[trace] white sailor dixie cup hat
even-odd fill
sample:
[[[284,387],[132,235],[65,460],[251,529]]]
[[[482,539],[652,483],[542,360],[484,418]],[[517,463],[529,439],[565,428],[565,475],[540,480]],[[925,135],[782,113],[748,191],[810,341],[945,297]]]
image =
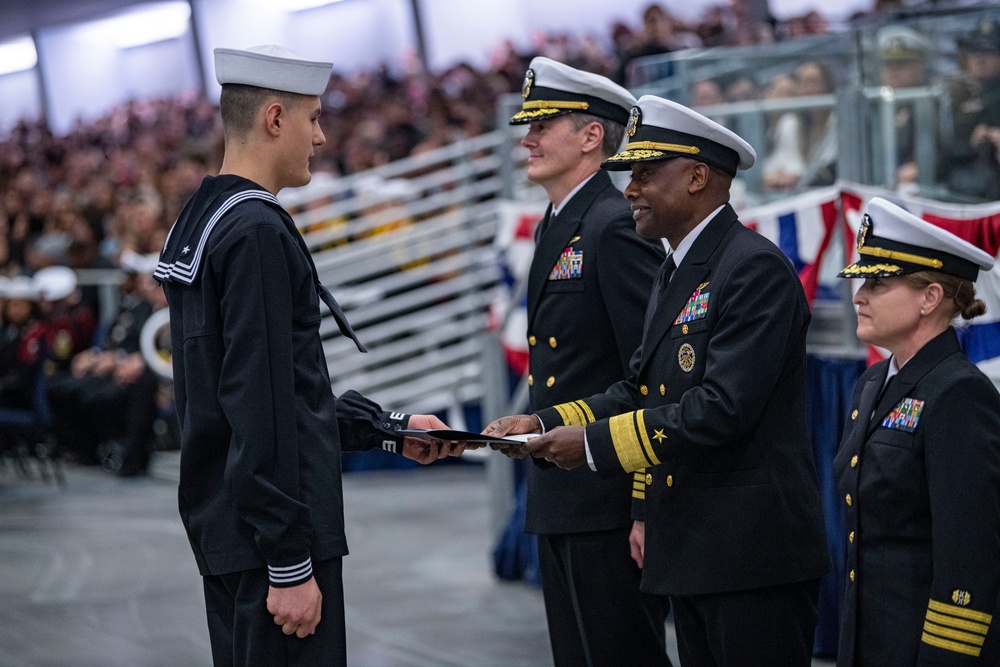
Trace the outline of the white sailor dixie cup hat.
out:
[[[625,89],[602,76],[576,69],[545,57],[536,57],[530,62],[522,87],[523,102],[521,110],[510,119],[509,124],[526,124],[534,121],[557,117],[576,111],[609,119],[625,125],[629,118],[629,110],[635,102],[635,97]]]
[[[886,277],[903,275],[925,270],[934,270],[971,281],[976,281],[980,270],[991,270],[995,259],[984,251],[937,226],[925,221],[884,199],[876,197],[869,202],[857,237],[858,260],[843,269],[837,276],[849,278]]]
[[[656,96],[645,95],[632,107],[626,131],[627,144],[623,151],[607,159],[601,166],[609,170],[627,170],[635,162],[663,160],[678,157],[688,157],[719,168],[734,177],[738,169],[749,169],[755,162],[756,154],[750,144],[736,134],[721,125],[682,105]]]
[[[321,95],[326,91],[333,64],[328,62],[306,60],[287,48],[275,45],[261,45],[242,50],[223,48],[214,49],[216,77],[220,84],[240,84],[311,96]]]

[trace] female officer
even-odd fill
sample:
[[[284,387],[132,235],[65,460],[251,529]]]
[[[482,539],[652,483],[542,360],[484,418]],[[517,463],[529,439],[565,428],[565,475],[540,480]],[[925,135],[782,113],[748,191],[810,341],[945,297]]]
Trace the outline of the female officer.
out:
[[[862,341],[888,349],[892,357],[872,366],[860,377],[852,399],[852,409],[834,468],[845,509],[848,548],[846,592],[843,605],[838,666],[994,665],[998,629],[991,629],[1000,583],[1000,395],[987,377],[964,355],[951,322],[958,315],[967,320],[986,312],[972,285],[980,271],[992,268],[994,259],[974,246],[884,200],[872,199],[858,236],[859,260],[842,270],[840,277],[865,278],[853,301],[858,309],[857,335]]]

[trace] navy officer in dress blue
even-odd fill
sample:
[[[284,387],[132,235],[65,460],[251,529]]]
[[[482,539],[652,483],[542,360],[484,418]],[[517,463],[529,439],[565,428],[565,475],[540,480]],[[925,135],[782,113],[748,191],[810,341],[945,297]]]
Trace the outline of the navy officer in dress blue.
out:
[[[532,59],[523,84],[523,106],[509,122],[529,125],[521,144],[529,151],[527,178],[545,189],[550,205],[539,227],[527,288],[529,360],[529,410],[539,409],[597,391],[627,377],[630,359],[641,339],[644,314],[656,272],[665,257],[662,242],[637,235],[628,205],[600,164],[620,149],[634,96],[607,78],[542,57]],[[623,664],[670,665],[665,650],[665,604],[639,592],[641,571],[630,553],[631,508],[634,482],[624,475],[605,480],[585,469],[565,470],[536,458],[528,470],[525,530],[538,535],[539,568],[555,667],[609,667]]]
[[[434,416],[390,413],[353,391],[334,397],[320,334],[323,300],[343,332],[365,351],[332,295],[323,287],[304,241],[276,196],[282,188],[303,186],[311,180],[309,158],[326,139],[317,121],[332,64],[305,60],[281,46],[215,50],[216,76],[222,87],[220,106],[225,137],[225,153],[219,176],[206,177],[171,230],[153,276],[163,283],[169,305],[175,399],[181,434],[179,509],[203,580],[214,665],[342,665],[347,662],[341,560],[346,553],[341,482],[341,450],[383,448],[429,463],[451,448],[398,435],[402,428],[444,428]]]
[[[525,444],[525,450],[567,468],[587,465],[605,478],[645,469],[644,530],[632,534],[643,559],[642,591],[671,598],[682,665],[808,666],[811,661],[819,579],[829,568],[822,509],[805,415],[806,373],[805,336],[810,317],[803,289],[791,264],[774,244],[742,225],[727,200],[736,170],[752,167],[756,154],[740,136],[678,103],[645,95],[631,111],[626,149],[603,163],[606,169],[631,169],[631,182],[625,190],[639,234],[652,238],[665,237],[672,249],[659,273],[647,312],[642,342],[632,360],[629,378],[596,395],[524,415],[501,418],[487,427],[487,434],[545,432]]]
[[[973,245],[881,198],[869,203],[858,237],[859,260],[842,270],[840,276],[865,280],[853,299],[858,311],[857,337],[891,351],[890,358],[873,365],[859,378],[834,470],[843,499],[847,534],[847,574],[838,657],[839,667],[906,667],[934,665],[998,665],[998,630],[991,627],[1000,588],[1000,396],[992,383],[963,353],[952,320],[957,317],[969,320],[985,312],[984,302],[976,298],[973,282],[993,266],[994,258]]]

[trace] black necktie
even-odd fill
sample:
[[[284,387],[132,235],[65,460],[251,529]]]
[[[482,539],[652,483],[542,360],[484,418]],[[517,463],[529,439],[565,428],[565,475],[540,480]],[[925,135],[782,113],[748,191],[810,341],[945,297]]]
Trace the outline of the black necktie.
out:
[[[287,214],[282,219],[289,231],[296,240],[310,265],[317,291],[320,298],[330,310],[342,334],[354,341],[359,351],[367,354],[367,349],[362,343],[350,324],[344,312],[328,289],[320,282],[317,269],[307,245]]]
[[[672,274],[677,267],[674,259],[674,255],[672,252],[667,258],[663,266],[663,289],[665,290],[672,276]]]
[[[320,297],[329,308],[342,334],[352,339],[360,352],[367,353],[367,349],[361,342],[348,321],[344,312],[328,289],[317,280],[316,286]]]
[[[552,210],[551,206],[546,210],[546,214],[536,228],[535,242],[538,243],[545,231],[549,228],[556,217]]]
[[[676,267],[675,261],[672,252],[661,266],[654,284],[646,311],[644,323],[644,337],[654,317],[658,306],[664,299],[668,284]]]

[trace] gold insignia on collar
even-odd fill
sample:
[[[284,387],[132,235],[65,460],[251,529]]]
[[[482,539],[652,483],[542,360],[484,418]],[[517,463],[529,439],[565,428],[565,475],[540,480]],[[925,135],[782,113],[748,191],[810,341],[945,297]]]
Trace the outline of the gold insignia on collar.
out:
[[[959,606],[968,606],[971,602],[971,593],[959,589],[955,589],[952,594],[952,599],[955,604]]]
[[[629,138],[634,136],[641,122],[642,113],[640,107],[637,106],[633,106],[630,111],[630,117],[626,129],[626,133]]]
[[[866,214],[865,214],[858,232],[856,247],[859,253],[864,246],[864,245],[868,232],[872,225],[871,218]]]
[[[522,94],[523,98],[527,98],[529,96],[534,80],[535,75],[532,69],[528,68],[525,75],[522,86]]]
[[[693,348],[690,344],[686,343],[680,347],[678,354],[678,362],[681,369],[685,372],[691,372],[695,365],[695,353]]]

